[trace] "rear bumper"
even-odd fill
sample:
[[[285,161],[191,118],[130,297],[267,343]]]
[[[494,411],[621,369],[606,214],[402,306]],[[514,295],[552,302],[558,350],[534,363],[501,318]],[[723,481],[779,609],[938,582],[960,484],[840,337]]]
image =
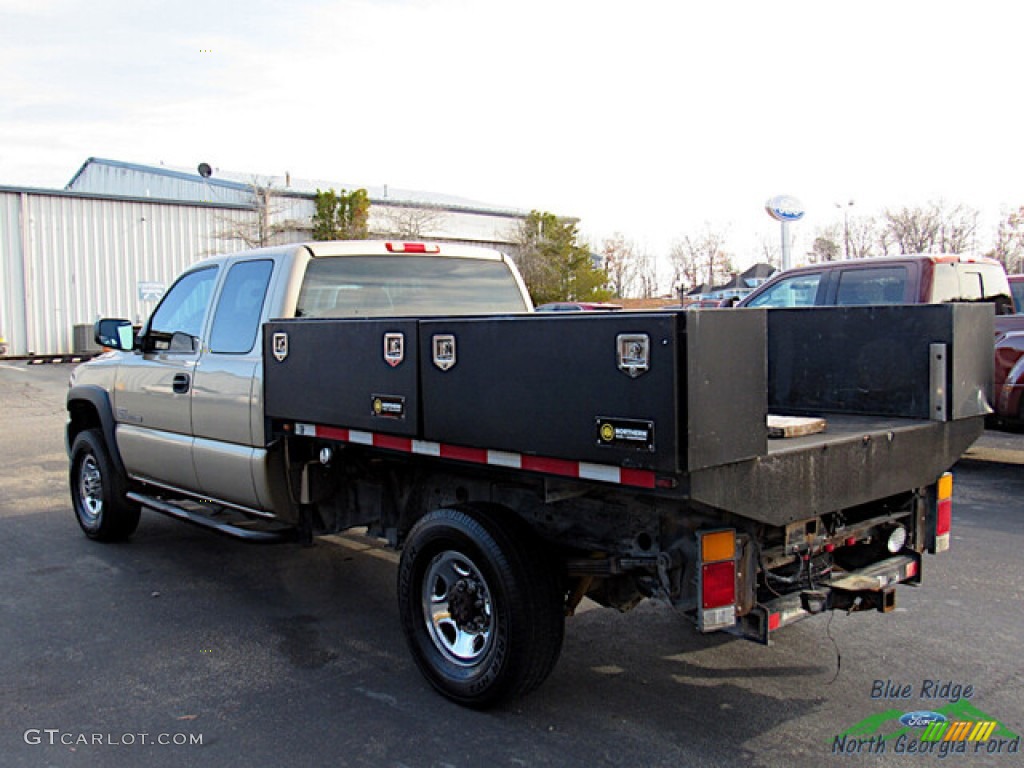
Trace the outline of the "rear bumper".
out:
[[[921,580],[921,554],[908,552],[875,563],[860,570],[846,573],[828,582],[815,584],[814,588],[792,593],[758,604],[747,614],[738,618],[735,626],[730,632],[769,645],[772,634],[783,627],[827,610],[859,611],[864,610],[892,611],[896,608],[895,586],[899,584],[919,584]]]

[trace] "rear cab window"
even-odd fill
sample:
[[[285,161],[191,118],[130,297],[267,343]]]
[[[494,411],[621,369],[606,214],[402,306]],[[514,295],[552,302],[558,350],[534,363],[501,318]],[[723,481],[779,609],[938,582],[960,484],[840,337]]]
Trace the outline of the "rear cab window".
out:
[[[842,270],[839,274],[837,283],[835,304],[840,306],[863,305],[885,305],[904,303],[909,270],[904,266],[886,267]]]
[[[296,317],[316,318],[463,315],[524,312],[528,310],[513,274],[504,261],[445,256],[416,255],[412,256],[335,256],[314,258],[307,266],[296,309]]]
[[[211,331],[210,352],[229,354],[245,354],[253,349],[258,334],[263,307],[273,268],[273,261],[264,259],[236,263],[229,270],[215,310]]]

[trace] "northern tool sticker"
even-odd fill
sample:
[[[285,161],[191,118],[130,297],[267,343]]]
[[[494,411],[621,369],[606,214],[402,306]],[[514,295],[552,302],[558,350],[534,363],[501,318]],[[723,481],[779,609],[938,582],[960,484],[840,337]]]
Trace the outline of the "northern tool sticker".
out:
[[[401,396],[383,395],[372,395],[372,414],[374,417],[395,419],[404,419],[405,415],[405,398]]]
[[[627,447],[636,450],[646,450],[651,452],[655,451],[654,428],[654,423],[650,421],[628,419],[598,417],[596,421],[597,437],[597,445],[607,447]]]

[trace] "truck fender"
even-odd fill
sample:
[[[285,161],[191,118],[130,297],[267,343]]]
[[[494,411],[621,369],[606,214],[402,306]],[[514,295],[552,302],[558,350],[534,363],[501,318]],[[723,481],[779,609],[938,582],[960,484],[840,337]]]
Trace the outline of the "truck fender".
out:
[[[85,429],[97,427],[101,430],[112,462],[117,472],[124,476],[126,472],[115,438],[115,422],[112,405],[108,392],[97,385],[79,385],[71,388],[67,396],[67,408],[69,416],[65,437],[66,449],[69,455],[76,435]]]

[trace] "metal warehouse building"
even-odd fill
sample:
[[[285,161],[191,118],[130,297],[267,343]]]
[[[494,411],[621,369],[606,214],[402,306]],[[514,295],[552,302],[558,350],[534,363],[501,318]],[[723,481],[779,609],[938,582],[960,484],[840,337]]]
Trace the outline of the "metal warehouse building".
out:
[[[288,178],[249,177],[217,172],[211,177],[172,169],[89,158],[64,190],[0,187],[0,337],[6,338],[9,355],[57,355],[91,350],[91,325],[100,316],[126,317],[142,323],[176,275],[192,262],[212,254],[238,251],[250,245],[261,226],[270,223],[271,243],[309,240],[316,188],[355,189],[332,183],[295,182]],[[489,207],[453,197],[367,187],[370,197],[370,232],[378,236],[401,235],[488,246],[509,252],[516,227],[525,217],[525,212]]]

